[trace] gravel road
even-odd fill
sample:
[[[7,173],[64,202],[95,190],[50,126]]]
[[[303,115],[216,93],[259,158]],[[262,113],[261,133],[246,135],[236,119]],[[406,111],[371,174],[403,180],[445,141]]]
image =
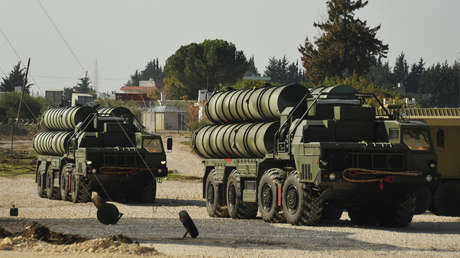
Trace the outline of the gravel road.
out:
[[[206,212],[205,204],[201,197],[201,184],[197,182],[166,181],[158,185],[158,203],[154,206],[115,204],[124,215],[117,225],[105,226],[96,221],[96,210],[91,203],[80,204],[39,198],[36,193],[36,188],[33,178],[22,178],[13,179],[0,178],[0,225],[10,230],[20,230],[35,220],[57,232],[77,234],[90,238],[103,237],[113,234],[122,234],[139,241],[141,245],[152,246],[162,254],[174,256],[192,255],[201,256],[375,256],[385,255],[398,256],[460,256],[460,218],[440,217],[429,214],[416,216],[413,223],[405,229],[359,228],[351,225],[345,212],[338,224],[313,227],[263,223],[262,219],[248,220],[240,220],[209,218]],[[201,235],[196,239],[182,239],[184,229],[178,219],[179,210],[187,210],[196,223]],[[9,206],[13,201],[19,209],[19,218],[9,217]],[[0,256],[12,257],[17,251],[0,251]],[[21,252],[22,257],[28,253]]]

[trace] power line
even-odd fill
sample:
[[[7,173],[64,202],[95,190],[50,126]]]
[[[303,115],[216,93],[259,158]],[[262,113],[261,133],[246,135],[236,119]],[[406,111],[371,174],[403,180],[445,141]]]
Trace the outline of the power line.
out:
[[[42,3],[41,0],[37,0],[38,3],[40,7],[51,23],[55,30],[63,41],[66,46],[78,64],[83,72],[87,71],[86,70],[75,53],[74,51],[61,32],[58,27],[49,14]]]
[[[3,36],[7,42],[11,49],[14,53],[18,60],[22,62],[22,58],[20,56],[18,52],[8,37],[4,31],[0,28],[0,31]],[[44,92],[38,84],[34,77],[30,73],[30,78],[32,79],[33,83],[39,90],[39,91]],[[7,74],[4,71],[5,75]]]

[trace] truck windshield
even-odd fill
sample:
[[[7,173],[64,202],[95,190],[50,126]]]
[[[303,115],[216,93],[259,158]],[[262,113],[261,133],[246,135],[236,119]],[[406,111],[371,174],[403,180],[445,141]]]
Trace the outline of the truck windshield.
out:
[[[428,131],[423,128],[408,127],[404,127],[402,131],[403,141],[406,144],[410,150],[419,151],[425,151],[430,150],[430,146],[429,135]]]
[[[149,152],[155,153],[159,153],[163,152],[163,147],[160,139],[156,138],[151,139],[148,138],[143,140],[143,147]]]

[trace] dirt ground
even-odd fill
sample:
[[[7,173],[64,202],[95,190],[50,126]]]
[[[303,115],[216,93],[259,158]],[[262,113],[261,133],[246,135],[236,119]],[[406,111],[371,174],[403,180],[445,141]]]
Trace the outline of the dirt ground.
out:
[[[253,220],[235,220],[208,217],[204,202],[201,198],[201,184],[197,182],[166,181],[158,185],[158,201],[154,206],[146,205],[115,204],[124,215],[117,224],[107,226],[99,223],[96,218],[96,208],[90,203],[75,204],[68,202],[39,198],[36,193],[36,188],[33,179],[24,177],[14,179],[0,178],[0,226],[10,231],[19,232],[34,221],[46,226],[53,231],[68,234],[75,234],[90,239],[103,239],[110,235],[123,235],[139,242],[139,246],[153,248],[156,255],[179,256],[318,256],[373,256],[388,255],[400,257],[415,256],[460,256],[460,218],[440,217],[429,214],[415,216],[413,222],[408,228],[402,229],[376,228],[372,227],[366,228],[352,226],[345,212],[338,224],[312,227],[265,223],[260,218]],[[69,256],[80,255],[87,257],[133,257],[142,255],[115,249],[105,252],[96,253],[89,248],[67,247],[60,245],[53,245],[41,241],[29,247],[13,247],[12,250],[0,251],[0,257],[26,257],[33,253],[42,256],[58,257],[64,253]],[[198,228],[200,235],[195,239],[181,237],[185,231],[177,216],[180,210],[187,210]],[[19,209],[19,217],[9,217],[10,202],[14,202]]]

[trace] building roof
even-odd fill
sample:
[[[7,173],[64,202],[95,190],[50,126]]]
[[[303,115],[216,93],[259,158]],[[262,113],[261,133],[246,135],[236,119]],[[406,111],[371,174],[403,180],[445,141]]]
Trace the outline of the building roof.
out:
[[[142,92],[148,93],[150,91],[155,90],[158,88],[155,86],[122,86],[120,89],[121,91]]]

